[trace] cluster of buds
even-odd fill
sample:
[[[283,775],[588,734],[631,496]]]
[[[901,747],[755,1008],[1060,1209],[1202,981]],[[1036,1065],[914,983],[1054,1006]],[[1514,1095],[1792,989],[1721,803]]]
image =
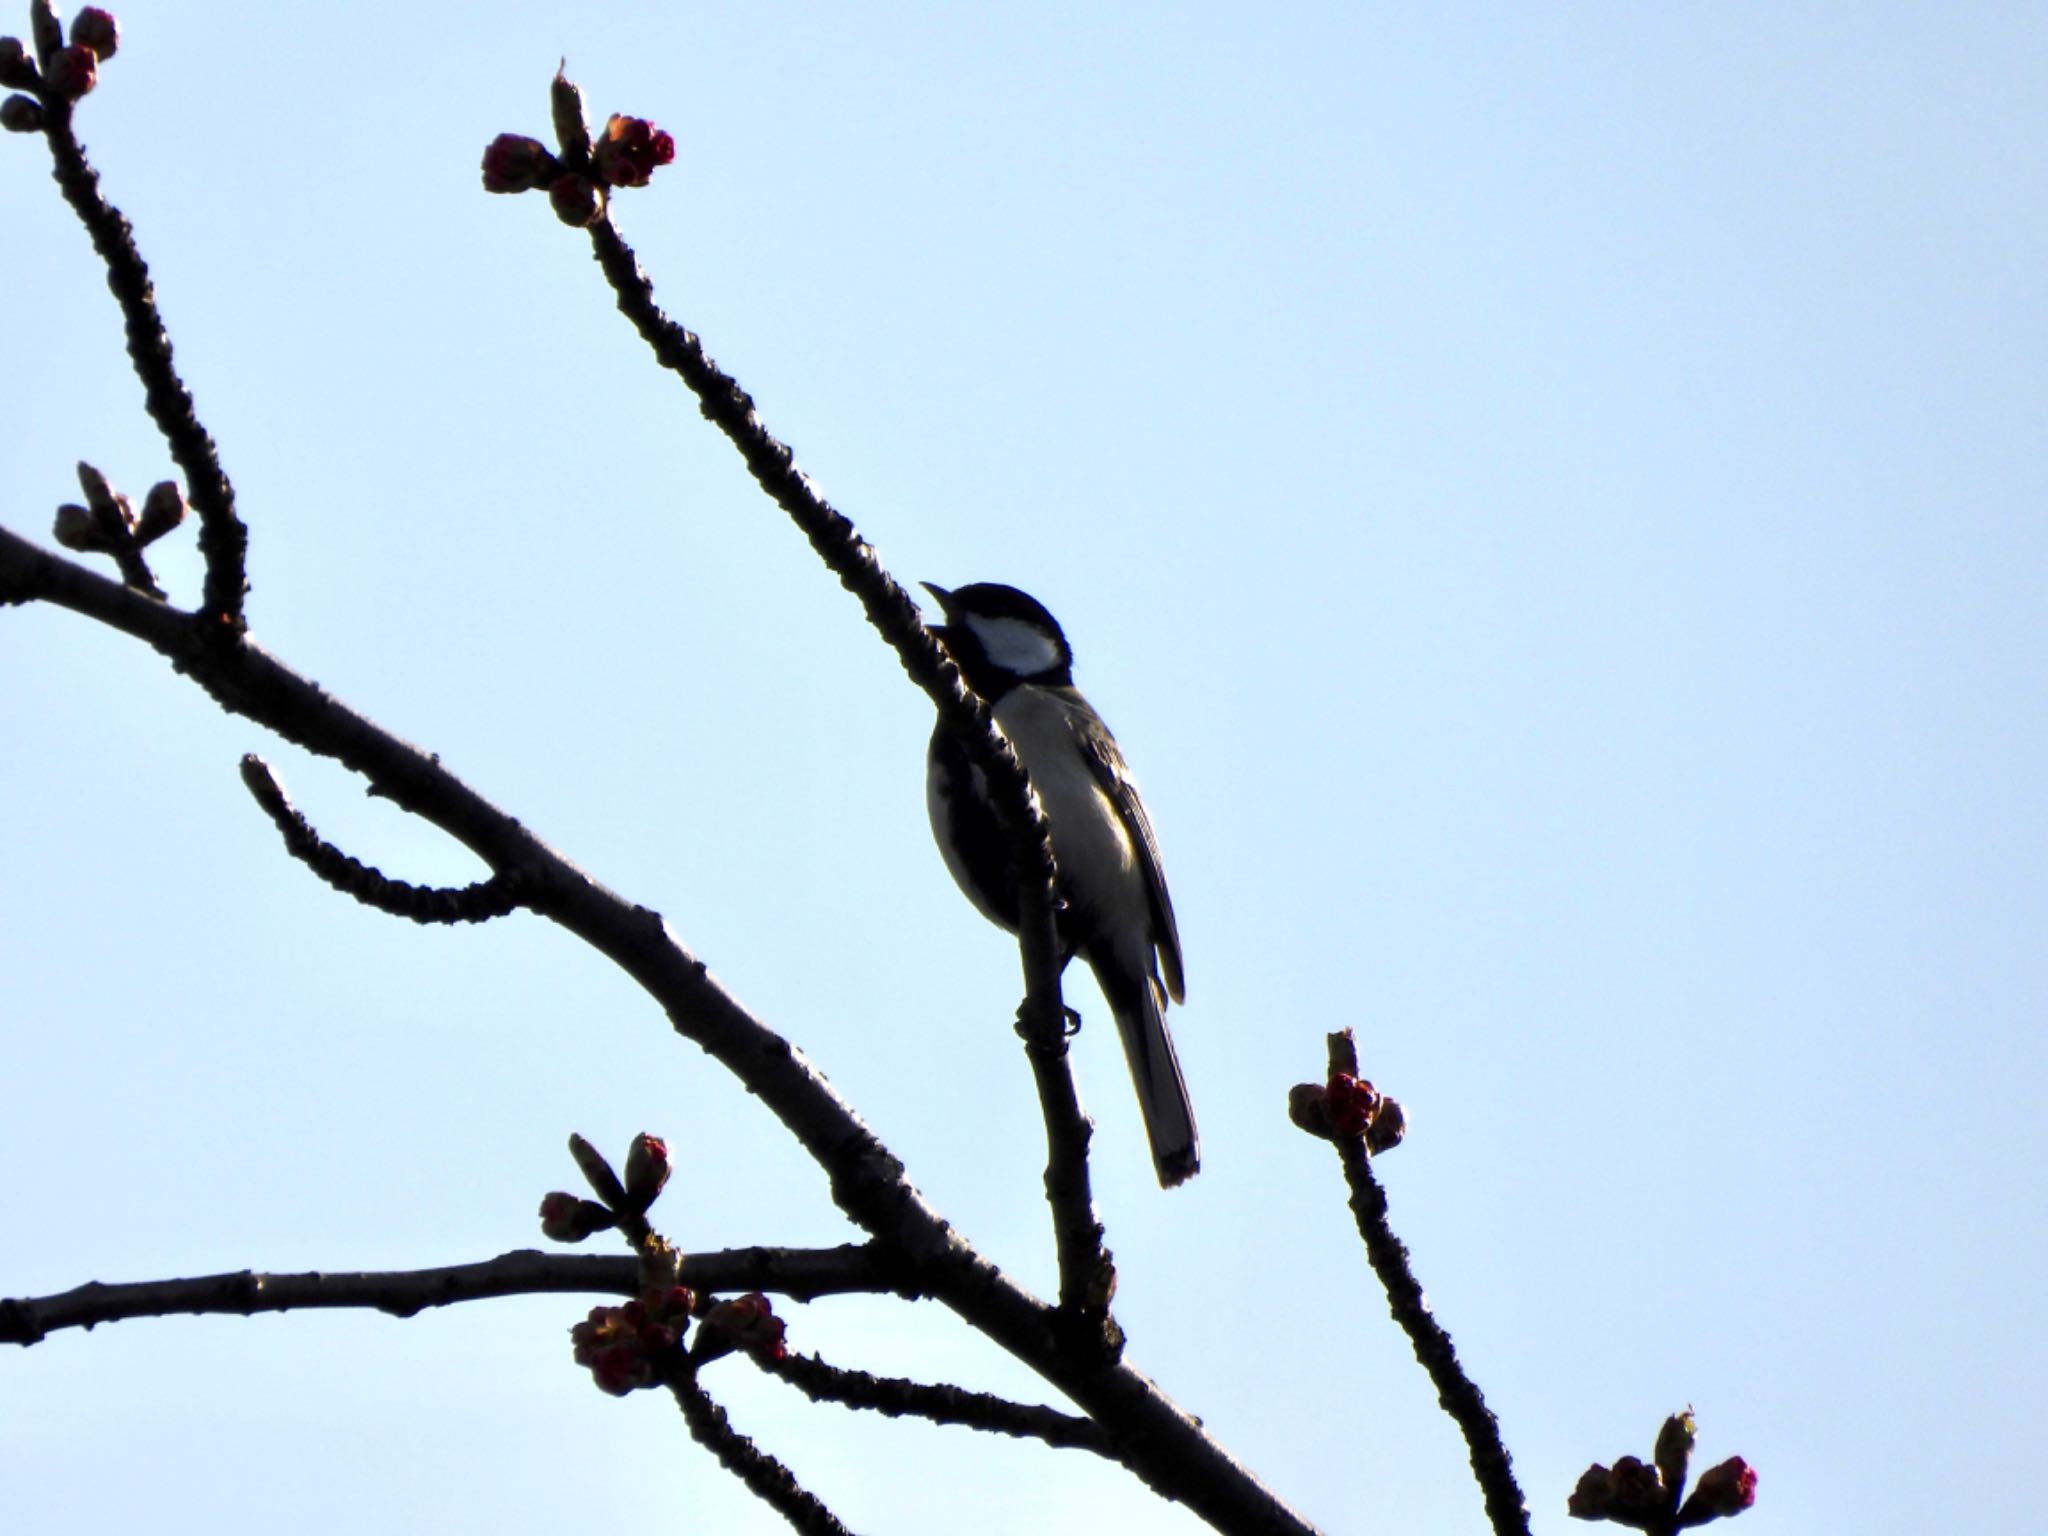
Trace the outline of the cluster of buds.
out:
[[[589,1199],[562,1191],[552,1191],[541,1200],[539,1214],[543,1234],[550,1239],[571,1244],[625,1223],[645,1233],[644,1215],[664,1189],[672,1171],[667,1145],[661,1138],[644,1132],[633,1139],[622,1180],[599,1151],[583,1137],[571,1135],[569,1146],[572,1155],[599,1198]]]
[[[659,1382],[663,1365],[678,1350],[695,1304],[695,1295],[687,1286],[675,1285],[663,1289],[651,1287],[621,1306],[598,1306],[570,1330],[575,1362],[590,1370],[598,1387],[616,1397]]]
[[[1399,1144],[1405,1133],[1405,1113],[1397,1101],[1380,1093],[1371,1082],[1347,1072],[1333,1069],[1324,1083],[1297,1084],[1289,1093],[1289,1117],[1297,1127],[1320,1138],[1337,1141],[1363,1137],[1368,1151],[1376,1155]]]
[[[181,525],[188,508],[182,489],[175,481],[159,482],[149,491],[138,514],[127,496],[115,490],[97,468],[81,461],[77,471],[87,504],[64,503],[57,508],[52,533],[58,543],[74,552],[112,555],[120,565],[125,583],[158,596],[162,595],[142,558],[143,549]]]
[[[501,133],[485,150],[481,166],[484,189],[494,193],[516,193],[545,189],[557,217],[573,227],[589,227],[604,218],[610,188],[646,186],[656,169],[675,160],[675,139],[646,119],[616,113],[609,118],[604,135],[593,144],[576,87],[559,73],[553,84],[553,102],[558,148],[552,152],[536,138]]]
[[[1651,1532],[1672,1533],[1744,1511],[1754,1505],[1757,1474],[1741,1457],[1733,1457],[1708,1469],[1698,1477],[1690,1495],[1682,1497],[1697,1428],[1690,1409],[1667,1419],[1658,1436],[1651,1463],[1632,1456],[1621,1457],[1612,1467],[1596,1464],[1583,1474],[1566,1504],[1569,1516],[1590,1521],[1605,1521]]]
[[[12,95],[0,102],[0,127],[16,132],[40,132],[44,126],[46,101],[73,102],[94,90],[100,64],[118,52],[119,26],[112,14],[98,7],[85,7],[73,20],[68,44],[52,10],[39,5],[34,13],[34,54],[18,37],[0,37],[0,85],[28,94]]]

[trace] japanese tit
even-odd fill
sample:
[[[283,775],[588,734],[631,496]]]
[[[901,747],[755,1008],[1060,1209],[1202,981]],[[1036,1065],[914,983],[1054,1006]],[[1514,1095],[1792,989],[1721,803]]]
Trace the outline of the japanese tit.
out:
[[[946,618],[934,631],[970,686],[984,699],[1029,775],[1048,823],[1057,866],[1062,963],[1079,954],[1090,966],[1118,1024],[1160,1183],[1171,1188],[1197,1173],[1200,1155],[1192,1107],[1164,1016],[1167,1000],[1184,1001],[1184,975],[1176,924],[1151,823],[1124,759],[1108,728],[1072,683],[1072,652],[1057,621],[1037,600],[1006,584],[978,583],[950,591],[925,582]],[[1018,925],[1017,874],[982,775],[962,741],[940,725],[928,748],[927,801],[934,837],[955,880],[983,916],[1014,933]]]

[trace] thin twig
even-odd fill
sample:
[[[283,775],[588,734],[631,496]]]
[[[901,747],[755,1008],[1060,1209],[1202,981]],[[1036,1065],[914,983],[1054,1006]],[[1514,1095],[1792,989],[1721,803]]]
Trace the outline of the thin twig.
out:
[[[206,566],[202,611],[212,628],[231,636],[243,630],[248,533],[235,511],[235,495],[215,443],[198,418],[194,400],[174,366],[172,345],[156,305],[153,284],[127,219],[101,194],[99,179],[72,127],[73,103],[50,93],[45,96],[46,135],[54,162],[54,180],[86,229],[107,271],[108,283],[123,313],[130,361],[144,389],[146,407],[184,476],[189,501],[200,521],[199,546]]]
[[[1467,1442],[1470,1461],[1496,1536],[1529,1536],[1529,1513],[1495,1417],[1459,1360],[1451,1336],[1437,1321],[1410,1264],[1408,1250],[1390,1228],[1386,1195],[1373,1173],[1362,1136],[1337,1138],[1334,1143],[1350,1190],[1350,1202],[1373,1269],[1386,1292],[1393,1317],[1408,1336],[1416,1356],[1438,1391],[1440,1404],[1459,1427]],[[1330,1068],[1356,1077],[1360,1068],[1349,1030],[1329,1036]]]
[[[796,465],[794,451],[767,429],[751,396],[710,358],[697,335],[668,316],[654,298],[653,283],[607,214],[589,228],[595,257],[615,294],[618,307],[651,348],[659,364],[680,376],[698,400],[702,414],[730,439],[761,488],[786,512],[838,580],[859,599],[871,624],[896,653],[906,671],[974,754],[1009,840],[1019,882],[1019,944],[1026,993],[1020,1014],[1048,1136],[1046,1188],[1054,1223],[1062,1306],[1079,1314],[1096,1312],[1110,1262],[1093,1206],[1087,1155],[1088,1138],[1068,1055],[1055,908],[1055,869],[1049,831],[1021,763],[997,728],[985,702],[971,691],[924,624],[912,597],[882,566],[875,550]]]
[[[836,1402],[850,1407],[877,1411],[891,1417],[909,1416],[1040,1441],[1055,1448],[1079,1448],[1110,1456],[1109,1438],[1095,1422],[1042,1405],[1026,1404],[954,1386],[881,1376],[830,1365],[815,1355],[794,1356],[759,1362],[763,1370],[790,1383],[815,1400]]]
[[[517,870],[501,871],[483,881],[459,888],[421,886],[388,877],[323,840],[290,801],[267,764],[253,753],[243,757],[240,770],[244,785],[280,831],[288,851],[332,887],[377,910],[424,924],[479,923],[509,914],[519,906]]]
[[[733,1428],[724,1410],[705,1393],[694,1369],[679,1357],[665,1378],[695,1439],[754,1493],[787,1519],[797,1530],[817,1536],[849,1536],[847,1529],[817,1497],[803,1488],[788,1467]]]

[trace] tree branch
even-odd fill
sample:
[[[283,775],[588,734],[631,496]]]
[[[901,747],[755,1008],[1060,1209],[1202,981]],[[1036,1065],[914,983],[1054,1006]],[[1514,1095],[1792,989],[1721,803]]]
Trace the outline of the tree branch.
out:
[[[846,1528],[823,1503],[801,1486],[786,1465],[758,1448],[753,1441],[733,1428],[724,1410],[704,1392],[694,1368],[679,1359],[665,1377],[694,1438],[714,1455],[721,1464],[800,1531],[821,1536],[850,1536]]]
[[[815,1400],[837,1402],[850,1407],[877,1411],[891,1417],[908,1416],[1041,1441],[1051,1447],[1086,1449],[1105,1456],[1112,1454],[1108,1435],[1094,1422],[1044,1406],[1022,1403],[945,1384],[922,1383],[902,1378],[886,1378],[828,1364],[815,1355],[758,1361],[763,1370],[788,1382]]]
[[[1529,1536],[1529,1513],[1495,1417],[1479,1389],[1463,1369],[1449,1334],[1437,1321],[1410,1266],[1408,1250],[1389,1227],[1387,1196],[1373,1174],[1363,1135],[1335,1138],[1334,1143],[1350,1192],[1350,1203],[1372,1267],[1386,1292],[1393,1317],[1407,1335],[1416,1356],[1437,1389],[1441,1406],[1461,1429],[1495,1536]],[[1349,1030],[1329,1035],[1329,1070],[1357,1078],[1360,1066]]]
[[[406,1271],[269,1274],[244,1271],[200,1277],[117,1284],[92,1282],[52,1296],[0,1299],[0,1344],[35,1345],[53,1333],[123,1320],[174,1315],[249,1315],[305,1309],[372,1309],[405,1319],[431,1308],[505,1296],[547,1294],[635,1294],[642,1282],[636,1257],[557,1254],[528,1249],[474,1263]],[[826,1249],[749,1248],[687,1256],[681,1267],[682,1281],[697,1290],[772,1290],[804,1300],[834,1294],[896,1291],[890,1267],[871,1245],[844,1245]]]

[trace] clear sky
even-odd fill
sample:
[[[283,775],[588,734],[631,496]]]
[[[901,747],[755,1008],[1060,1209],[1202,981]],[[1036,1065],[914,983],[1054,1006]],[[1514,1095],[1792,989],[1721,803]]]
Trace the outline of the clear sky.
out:
[[[679,161],[619,210],[665,301],[755,393],[769,422],[905,580],[1010,580],[1050,605],[1147,789],[1181,918],[1190,994],[1174,1022],[1204,1130],[1205,1172],[1172,1195],[1156,1190],[1102,1003],[1077,973],[1078,1061],[1133,1359],[1311,1517],[1337,1529],[1477,1529],[1463,1455],[1365,1271],[1332,1157],[1285,1124],[1284,1096],[1345,1024],[1414,1127],[1382,1172],[1424,1284],[1500,1416],[1543,1533],[1586,1463],[1646,1450],[1661,1415],[1692,1402],[1708,1459],[1742,1453],[1763,1479],[1745,1531],[2023,1529],[2035,1522],[2043,1314],[2048,784],[2048,13],[2033,5],[657,6],[338,5],[135,4],[81,130],[151,262],[183,365],[251,524],[254,636],[452,767],[612,886],[649,907],[848,1094],[947,1215],[1034,1288],[1051,1287],[1035,1100],[1013,1033],[1015,954],[955,893],[923,825],[925,701],[615,312],[579,234],[476,183],[493,134],[546,131],[546,81],[563,55],[597,111],[647,114],[677,136]],[[536,919],[428,933],[353,905],[288,861],[234,771],[260,749],[320,828],[396,876],[460,882],[479,873],[447,840],[213,706],[141,648],[61,612],[0,611],[0,1165],[10,1170],[0,1295],[206,1271],[446,1264],[534,1244],[537,1197],[572,1180],[562,1140],[666,1132],[683,1167],[657,1214],[686,1248],[848,1237],[814,1168],[622,978]],[[371,1315],[126,1323],[0,1359],[0,1527],[173,1532],[782,1528],[689,1444],[663,1401],[603,1399],[568,1361],[574,1301],[540,1299],[400,1322]],[[0,523],[42,538],[82,456],[136,493],[170,471],[123,361],[116,311],[33,139],[0,140]],[[733,1362],[712,1385],[855,1529],[1186,1532],[1195,1524],[1092,1459],[818,1409]],[[793,1343],[847,1364],[1030,1395],[1032,1383],[934,1308],[836,1302],[790,1308]],[[189,604],[198,566],[182,535],[158,573]]]

